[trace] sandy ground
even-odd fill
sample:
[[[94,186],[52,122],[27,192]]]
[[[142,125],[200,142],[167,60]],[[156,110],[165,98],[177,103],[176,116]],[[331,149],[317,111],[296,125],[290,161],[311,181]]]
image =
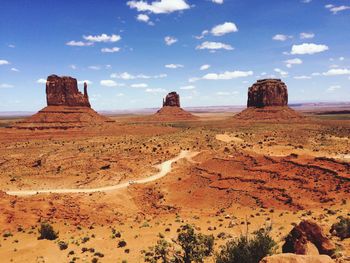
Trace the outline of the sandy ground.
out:
[[[345,120],[312,118],[300,123],[288,123],[237,122],[230,116],[217,116],[209,114],[195,122],[159,123],[135,123],[124,117],[121,122],[105,127],[64,131],[31,131],[0,128],[0,204],[0,229],[3,234],[9,230],[12,236],[0,238],[0,256],[10,262],[69,262],[76,256],[76,262],[91,262],[92,258],[98,258],[99,262],[143,262],[142,251],[155,243],[160,232],[169,241],[177,235],[176,230],[185,223],[194,224],[200,232],[215,235],[216,250],[231,237],[236,237],[247,230],[251,232],[267,224],[272,224],[272,234],[281,247],[284,237],[296,223],[305,218],[315,220],[324,227],[326,234],[339,215],[347,216],[350,212],[348,199],[350,190],[350,121]],[[105,192],[36,194],[31,196],[8,196],[4,191],[21,191],[31,189],[96,189],[107,186],[119,185],[125,183],[129,186],[118,190]],[[44,221],[49,221],[60,234],[56,241],[37,240],[39,224]],[[350,256],[350,241],[330,237],[343,248],[343,253]],[[200,153],[190,159],[178,154],[182,151]],[[58,241],[68,242],[67,250],[59,250]],[[112,230],[120,231],[122,237],[113,237]],[[117,243],[123,239],[128,244],[121,248]],[[141,183],[129,185],[129,181],[135,181],[145,178]],[[222,232],[226,234],[225,238],[216,237]],[[100,258],[96,252],[103,253]],[[163,169],[157,169],[163,163]]]

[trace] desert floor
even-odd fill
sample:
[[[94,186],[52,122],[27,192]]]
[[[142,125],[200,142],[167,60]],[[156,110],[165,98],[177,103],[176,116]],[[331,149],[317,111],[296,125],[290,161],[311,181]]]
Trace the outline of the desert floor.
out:
[[[327,234],[336,217],[350,215],[350,116],[345,114],[311,115],[304,119],[292,122],[282,121],[278,122],[236,121],[231,113],[200,113],[197,121],[170,123],[142,122],[142,116],[113,116],[116,123],[81,129],[59,130],[21,130],[5,128],[9,123],[18,120],[4,119],[0,121],[0,161],[0,262],[70,262],[74,257],[76,262],[91,262],[92,258],[98,258],[98,262],[143,262],[142,250],[146,250],[158,240],[160,233],[168,240],[176,237],[179,226],[188,223],[195,225],[200,232],[214,235],[217,249],[231,237],[235,237],[247,231],[252,232],[266,225],[272,225],[272,235],[281,247],[285,235],[302,219],[313,219],[323,226]],[[8,195],[13,191],[26,191],[102,188],[126,183],[122,188],[109,191],[95,191],[88,193],[42,193],[31,195]],[[177,157],[182,150],[194,155],[176,160],[166,174],[149,182],[137,181],[158,173],[159,164]],[[50,222],[59,233],[58,240],[38,240],[38,228],[41,222]],[[342,253],[350,257],[350,240],[341,241],[335,237],[331,238],[342,247]],[[60,251],[58,241],[68,242],[68,248]],[[120,240],[127,242],[125,247],[117,247]],[[120,238],[113,235],[116,231],[121,233]]]

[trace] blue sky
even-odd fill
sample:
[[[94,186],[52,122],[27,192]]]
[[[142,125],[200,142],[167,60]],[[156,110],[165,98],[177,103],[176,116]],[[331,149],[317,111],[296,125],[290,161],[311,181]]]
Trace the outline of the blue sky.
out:
[[[257,79],[272,77],[282,78],[289,87],[289,102],[350,101],[350,0],[243,0],[154,0],[150,1],[94,0],[75,1],[65,0],[1,0],[0,5],[0,111],[34,111],[46,106],[44,79],[51,74],[72,76],[80,81],[89,80],[88,88],[92,106],[98,110],[127,109],[161,107],[163,95],[174,90],[180,93],[182,106],[245,105],[247,97],[247,90]]]

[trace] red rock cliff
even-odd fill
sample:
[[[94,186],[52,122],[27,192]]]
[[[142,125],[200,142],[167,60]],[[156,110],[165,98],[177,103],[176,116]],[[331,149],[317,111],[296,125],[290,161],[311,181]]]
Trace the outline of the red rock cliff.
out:
[[[179,95],[175,92],[171,92],[166,96],[165,101],[163,98],[163,107],[166,106],[176,107],[180,107],[180,99]]]

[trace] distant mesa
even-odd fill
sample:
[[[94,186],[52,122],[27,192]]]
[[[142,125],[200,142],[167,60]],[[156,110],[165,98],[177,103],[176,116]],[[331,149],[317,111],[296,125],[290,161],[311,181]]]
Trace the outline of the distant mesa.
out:
[[[187,121],[196,120],[199,118],[184,110],[180,107],[180,96],[175,91],[168,93],[166,97],[163,100],[163,107],[154,114],[151,118],[151,120],[156,121]]]
[[[278,120],[283,120],[298,119],[303,118],[299,113],[288,107],[288,91],[287,87],[285,83],[279,79],[263,79],[259,80],[249,88],[248,92],[248,96],[247,109],[235,115],[235,119],[246,120],[269,120],[273,121]]]
[[[26,129],[57,129],[80,128],[95,125],[99,125],[108,122],[113,122],[112,120],[100,115],[92,109],[89,101],[87,89],[87,83],[84,83],[84,95],[78,89],[77,80],[74,78],[65,76],[61,77],[55,75],[51,75],[47,77],[46,88],[46,92],[47,106],[32,116],[20,122],[15,123],[11,128]]]

